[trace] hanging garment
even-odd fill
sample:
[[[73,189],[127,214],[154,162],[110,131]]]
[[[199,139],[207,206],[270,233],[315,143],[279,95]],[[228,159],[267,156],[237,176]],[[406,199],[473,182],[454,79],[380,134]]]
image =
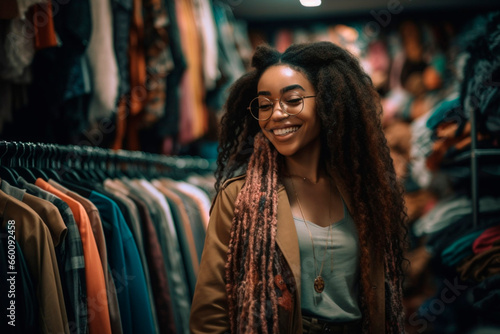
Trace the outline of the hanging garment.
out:
[[[106,245],[108,252],[108,256],[109,264],[112,270],[117,291],[124,333],[149,332],[154,332],[154,326],[151,307],[144,274],[138,250],[136,244],[130,231],[117,204],[107,197],[92,190],[89,199],[99,210],[102,220],[104,232],[106,236]]]
[[[159,215],[159,219],[153,222],[158,235],[164,258],[166,262],[167,272],[169,275],[169,286],[171,287],[172,297],[174,304],[174,317],[178,333],[189,333],[189,316],[191,301],[186,283],[186,272],[182,257],[179,243],[179,239],[172,216],[170,208],[164,196],[153,186],[148,182],[144,180],[134,180],[126,182],[140,194],[141,198],[148,197],[152,204],[156,209]]]
[[[186,208],[181,198],[174,194],[173,194],[155,181],[153,181],[153,185],[162,193],[170,207],[170,211],[172,216],[172,220],[175,226],[177,233],[183,261],[186,272],[188,287],[189,285],[189,298],[192,299],[196,283],[196,279],[199,269],[199,259],[196,253],[196,248]]]
[[[150,273],[152,290],[154,291],[154,300],[160,332],[171,333],[176,333],[175,327],[170,289],[168,283],[165,263],[156,233],[147,204],[143,200],[131,193],[126,187],[122,187],[119,182],[108,179],[104,183],[105,189],[119,191],[124,195],[131,199],[135,204],[138,210],[143,231],[144,248]]]
[[[48,228],[37,214],[30,207],[14,198],[0,191],[0,215],[2,218],[2,228],[6,228],[8,221],[10,220],[15,222],[15,237],[22,250],[32,278],[34,282],[36,293],[39,303],[39,321],[42,333],[69,333],[68,323],[57,261],[51,236]]]
[[[28,183],[27,181],[20,177],[17,182],[22,188],[26,189],[28,193],[40,198],[48,201],[56,206],[67,228],[67,234],[64,240],[66,244],[66,263],[63,264],[64,270],[59,273],[64,275],[66,279],[61,279],[65,293],[65,297],[68,296],[69,300],[65,300],[69,322],[74,321],[74,326],[70,326],[78,333],[82,334],[87,333],[87,305],[85,267],[84,256],[80,234],[72,213],[70,208],[64,201],[34,185]]]
[[[91,69],[93,90],[89,110],[89,120],[92,122],[105,118],[110,119],[115,111],[117,103],[119,79],[116,59],[113,48],[113,40],[112,17],[111,5],[109,1],[91,0],[92,32],[86,53]]]
[[[183,203],[188,217],[187,222],[190,226],[188,230],[192,233],[193,243],[196,254],[196,263],[200,263],[205,237],[205,229],[204,212],[202,206],[204,205],[199,203],[199,198],[195,195],[200,195],[201,189],[194,189],[182,182],[163,179],[160,182],[168,189],[179,197]],[[195,269],[196,278],[198,270],[196,264]]]
[[[154,301],[154,296],[151,283],[150,271],[148,267],[148,263],[144,247],[144,238],[137,208],[134,202],[126,196],[118,192],[110,191],[100,185],[96,185],[94,190],[99,193],[110,198],[112,200],[117,204],[132,234],[138,250],[142,265],[149,297],[150,307],[152,311],[153,323],[156,331],[159,331],[156,307]]]
[[[65,188],[53,180],[49,180],[48,183],[68,196],[72,198],[83,206],[89,218],[89,220],[100,258],[106,285],[106,289],[108,301],[108,306],[112,333],[114,334],[123,332],[121,324],[121,319],[116,290],[110,269],[108,265],[108,260],[106,247],[106,243],[102,226],[100,215],[98,210],[92,202],[81,196]]]
[[[89,219],[82,205],[78,202],[56,189],[40,178],[36,180],[35,185],[57,196],[67,203],[71,209],[81,236],[84,253],[88,303],[87,304],[89,331],[91,334],[98,333],[111,333],[111,327],[106,286],[103,269],[95,239]]]
[[[2,333],[17,333],[21,334],[26,333],[40,333],[40,329],[38,315],[38,303],[36,295],[36,291],[21,249],[18,242],[14,242],[14,247],[10,246],[12,243],[9,238],[10,234],[6,230],[0,229],[0,271],[0,279],[7,284],[0,284],[0,306],[2,310],[2,321],[0,325],[0,329]],[[13,278],[9,273],[13,271],[10,263],[9,265],[9,249],[13,249],[15,256],[15,266],[16,274]],[[13,282],[15,285],[15,290],[10,288]],[[15,314],[11,318],[11,309]],[[10,304],[12,300],[16,303],[14,305]]]

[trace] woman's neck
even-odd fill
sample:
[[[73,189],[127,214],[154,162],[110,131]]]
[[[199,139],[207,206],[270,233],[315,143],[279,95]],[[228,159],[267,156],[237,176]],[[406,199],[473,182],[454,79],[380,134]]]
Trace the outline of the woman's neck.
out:
[[[322,179],[327,177],[324,164],[320,159],[320,155],[318,151],[316,155],[315,152],[311,152],[306,156],[293,156],[285,157],[284,162],[284,174],[288,176],[294,176],[302,178],[314,184],[318,183]]]

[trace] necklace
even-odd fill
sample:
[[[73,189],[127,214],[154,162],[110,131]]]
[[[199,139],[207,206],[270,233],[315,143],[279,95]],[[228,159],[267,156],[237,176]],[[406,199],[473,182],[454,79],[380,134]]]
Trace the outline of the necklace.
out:
[[[307,178],[299,175],[293,174],[288,174],[284,175],[287,176],[291,178],[292,177],[296,177],[300,178],[305,182],[307,182],[311,184],[315,185],[319,183],[319,179],[318,177],[318,181],[314,182]]]
[[[296,199],[305,225],[308,231],[311,241],[312,249],[313,253],[314,263],[316,277],[314,281],[314,290],[318,293],[323,293],[325,286],[325,282],[322,276],[321,276],[323,269],[328,247],[330,243],[331,239],[331,224],[329,224],[328,235],[328,241],[323,254],[323,258],[321,262],[321,267],[318,274],[317,263],[315,253],[314,238],[313,240],[312,234],[309,228],[303,212],[297,192],[292,178],[290,178]],[[332,260],[331,267],[331,271],[333,271],[333,255],[330,260]],[[331,219],[331,212],[329,206],[329,215]],[[330,188],[330,203],[331,201],[331,186]]]

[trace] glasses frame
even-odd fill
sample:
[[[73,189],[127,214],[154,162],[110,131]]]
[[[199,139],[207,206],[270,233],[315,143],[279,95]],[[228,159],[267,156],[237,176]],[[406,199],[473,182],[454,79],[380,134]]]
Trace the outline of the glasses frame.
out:
[[[305,102],[304,99],[316,97],[316,95],[304,96],[295,91],[291,93],[295,93],[302,98],[302,107],[301,111],[295,114],[291,114],[287,112],[287,109],[282,102],[281,99],[283,95],[278,99],[271,99],[267,97],[263,96],[258,96],[256,97],[251,100],[247,109],[250,113],[253,118],[259,121],[265,121],[269,120],[272,116],[274,112],[274,101],[278,101],[281,108],[281,111],[288,115],[289,116],[296,116],[300,114],[304,109]],[[252,112],[251,107],[251,106],[254,101],[259,98],[263,98],[268,100],[272,104],[273,108],[273,109],[268,117],[264,119],[261,119],[257,117],[256,118]]]

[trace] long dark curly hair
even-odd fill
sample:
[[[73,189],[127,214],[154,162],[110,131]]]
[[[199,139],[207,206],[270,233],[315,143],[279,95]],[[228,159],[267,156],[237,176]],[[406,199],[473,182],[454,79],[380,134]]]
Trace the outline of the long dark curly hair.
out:
[[[371,305],[374,295],[368,275],[370,252],[385,258],[385,271],[397,293],[385,301],[392,304],[389,309],[402,313],[401,298],[401,289],[404,272],[403,250],[406,233],[405,223],[406,217],[402,186],[398,182],[380,121],[382,110],[379,97],[370,78],[361,67],[356,57],[341,47],[328,42],[291,45],[283,54],[266,45],[257,47],[252,60],[253,69],[234,83],[230,90],[221,124],[215,186],[218,191],[224,181],[245,171],[254,150],[254,137],[260,130],[258,123],[247,110],[250,101],[256,96],[258,81],[265,70],[274,65],[285,64],[305,75],[316,90],[316,111],[321,121],[321,133],[322,156],[329,171],[340,176],[355,202],[355,209],[352,215],[358,228],[361,251],[360,263],[363,306]],[[370,318],[372,311],[369,307],[364,310],[365,321]]]

